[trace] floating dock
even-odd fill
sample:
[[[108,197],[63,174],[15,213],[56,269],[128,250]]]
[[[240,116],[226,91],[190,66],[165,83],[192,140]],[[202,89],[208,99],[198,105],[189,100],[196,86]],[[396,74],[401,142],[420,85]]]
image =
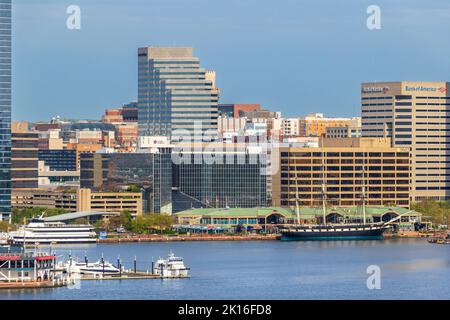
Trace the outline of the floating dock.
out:
[[[29,289],[50,288],[54,288],[66,286],[73,283],[72,280],[66,279],[57,279],[59,280],[49,281],[30,281],[0,282],[0,290],[5,289]]]
[[[79,280],[132,280],[137,279],[135,280],[142,279],[183,279],[190,278],[189,274],[188,276],[176,276],[162,277],[159,275],[146,272],[141,272],[124,272],[120,274],[104,274],[100,273],[94,274],[82,274]]]

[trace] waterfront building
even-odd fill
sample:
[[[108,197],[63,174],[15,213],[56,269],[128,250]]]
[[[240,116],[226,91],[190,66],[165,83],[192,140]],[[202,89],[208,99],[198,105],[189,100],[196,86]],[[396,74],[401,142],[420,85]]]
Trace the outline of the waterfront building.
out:
[[[233,208],[225,209],[207,208],[191,209],[176,213],[176,218],[177,228],[191,231],[204,232],[212,227],[219,228],[223,231],[229,231],[233,232],[239,226],[248,230],[270,230],[277,225],[282,224],[298,224],[297,215],[294,209],[282,207],[268,207],[266,208]],[[376,222],[386,222],[401,215],[403,215],[394,225],[395,231],[415,231],[427,227],[427,223],[422,221],[422,214],[412,210],[402,207],[366,207],[366,215],[367,221]],[[362,218],[362,207],[326,207],[326,218],[329,223],[337,223],[344,220],[350,222],[360,222]],[[314,207],[306,207],[302,206],[299,210],[300,223],[305,224],[311,224],[315,223],[322,218],[323,214],[322,208]]]
[[[177,130],[179,136],[189,135],[193,136],[195,126],[202,126],[196,129],[201,133],[207,130],[217,132],[217,116],[218,92],[210,73],[207,76],[207,71],[201,68],[199,59],[193,55],[193,47],[145,47],[138,49],[138,130],[139,136],[173,136],[173,131]]]
[[[223,208],[228,207],[232,208],[239,207],[267,207],[267,156],[260,147],[254,147],[243,144],[224,144],[220,143],[202,144],[191,145],[177,144],[173,150],[174,155],[173,172],[173,188],[184,195],[188,196],[187,202],[183,205],[179,203],[175,205],[178,210],[200,205],[204,207]]]
[[[13,190],[28,188],[38,188],[38,144],[39,138],[37,132],[29,131],[29,122],[14,122],[12,125],[12,130],[11,137],[12,141],[11,168],[11,181]]]
[[[12,19],[12,7],[11,0],[0,0],[0,64],[0,220],[8,220],[11,212],[11,122],[11,105],[12,101],[11,92],[11,87],[12,81],[11,77],[12,49],[11,41],[12,35],[11,31]]]
[[[126,189],[132,185],[141,189],[142,193],[142,211],[145,213],[172,213],[172,200],[171,196],[172,176],[172,163],[171,159],[170,148],[163,147],[149,150],[132,153],[85,153],[81,154],[80,168],[80,186],[83,188],[88,188],[98,191],[114,191]]]
[[[450,162],[450,131],[449,126],[450,82],[404,82],[388,82],[362,83],[361,89],[362,135],[366,137],[391,137],[393,147],[407,147],[411,149],[412,158],[411,169],[411,200],[417,202],[425,199],[450,200],[450,175],[447,170]]]
[[[64,209],[68,211],[73,212],[77,210],[77,194],[76,190],[63,188],[59,189],[48,189],[35,188],[31,189],[13,190],[11,199],[13,208],[20,208],[18,209],[38,207],[56,209]]]
[[[396,206],[409,207],[410,185],[410,153],[408,148],[391,147],[389,138],[348,138],[330,139],[322,138],[320,146],[316,148],[281,147],[278,152],[280,168],[272,177],[273,205],[295,208],[297,201],[300,206],[322,206],[322,185],[324,184],[328,205],[339,206],[357,206],[362,204],[363,187],[365,188],[366,204],[370,206]]]
[[[100,191],[94,192],[87,188],[81,188],[77,190],[77,211],[86,212],[84,211],[107,212],[117,212],[128,211],[133,216],[141,216],[143,212],[142,197],[142,192],[98,192]]]
[[[19,209],[28,208],[39,207],[55,209],[63,209],[69,212],[114,212],[119,213],[125,210],[129,211],[134,216],[142,215],[142,192],[137,192],[119,191],[115,192],[109,191],[94,191],[84,188],[73,189],[65,188],[57,189],[33,189],[13,190],[12,197],[12,206]]]

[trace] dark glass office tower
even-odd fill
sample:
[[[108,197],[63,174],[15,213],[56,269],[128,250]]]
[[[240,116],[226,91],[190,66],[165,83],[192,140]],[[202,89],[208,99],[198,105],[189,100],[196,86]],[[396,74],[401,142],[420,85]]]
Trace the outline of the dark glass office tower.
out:
[[[12,9],[11,0],[0,0],[0,220],[8,220],[11,212],[11,58],[11,17]]]

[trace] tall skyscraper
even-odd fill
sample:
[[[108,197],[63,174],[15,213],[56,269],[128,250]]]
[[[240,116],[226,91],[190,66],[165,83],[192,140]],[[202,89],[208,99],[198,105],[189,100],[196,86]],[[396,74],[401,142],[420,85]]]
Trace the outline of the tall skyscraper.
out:
[[[449,169],[450,159],[450,82],[378,82],[376,83],[363,83],[361,89],[362,119],[362,135],[366,137],[391,137],[393,146],[400,147],[409,147],[411,151],[411,201],[419,201],[425,199],[450,200],[450,173]]]
[[[8,220],[11,212],[11,57],[11,17],[12,9],[11,0],[0,0],[0,220]]]
[[[145,47],[138,49],[138,126],[139,136],[165,136],[173,138],[194,134],[194,129],[201,133],[207,130],[217,132],[217,116],[218,90],[215,86],[214,73],[201,68],[199,59],[193,55],[193,48],[187,47]]]

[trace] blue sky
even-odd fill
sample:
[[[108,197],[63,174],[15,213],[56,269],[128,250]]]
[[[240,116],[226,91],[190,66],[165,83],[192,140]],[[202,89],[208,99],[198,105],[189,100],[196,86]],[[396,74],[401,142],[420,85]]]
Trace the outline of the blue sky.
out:
[[[56,115],[73,118],[100,118],[105,108],[118,106],[137,98],[137,48],[144,45],[167,46],[193,46],[202,66],[216,71],[221,103],[261,103],[264,107],[280,111],[286,116],[299,116],[311,112],[322,112],[330,116],[348,116],[359,115],[359,84],[365,81],[394,81],[399,80],[450,81],[450,0],[425,1],[421,0],[313,0],[126,0],[13,0],[13,119],[18,120],[44,120]],[[66,8],[73,3],[81,7],[81,30],[67,30],[66,25]],[[375,4],[381,8],[382,30],[371,30],[366,28],[367,6]]]

